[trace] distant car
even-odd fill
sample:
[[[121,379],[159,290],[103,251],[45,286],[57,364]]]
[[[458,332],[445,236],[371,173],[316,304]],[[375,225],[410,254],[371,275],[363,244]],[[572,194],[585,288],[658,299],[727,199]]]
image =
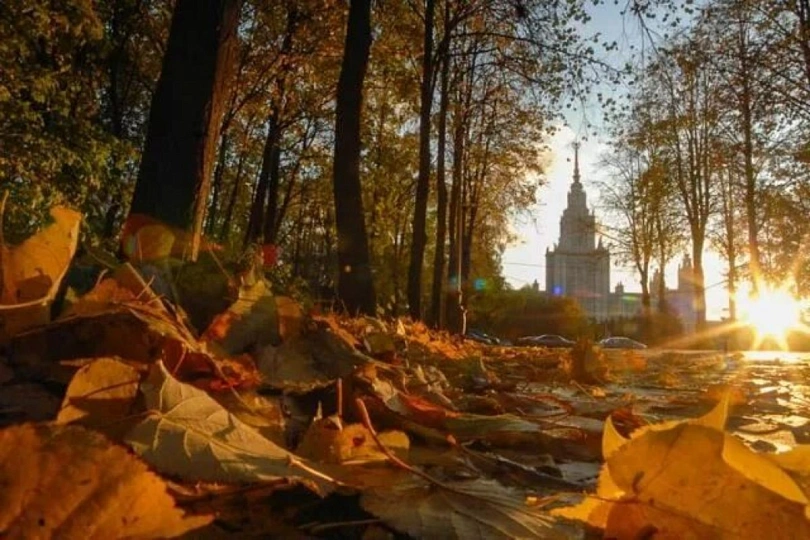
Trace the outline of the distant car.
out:
[[[605,338],[597,343],[603,348],[620,349],[646,349],[647,345],[626,337],[620,336]]]
[[[573,346],[574,342],[558,335],[546,334],[538,336],[527,336],[519,338],[516,343],[519,345],[530,346],[541,346],[551,348],[564,348]]]
[[[501,344],[501,340],[498,338],[476,329],[468,329],[465,335],[466,338],[475,341],[479,342],[493,345],[497,345]]]

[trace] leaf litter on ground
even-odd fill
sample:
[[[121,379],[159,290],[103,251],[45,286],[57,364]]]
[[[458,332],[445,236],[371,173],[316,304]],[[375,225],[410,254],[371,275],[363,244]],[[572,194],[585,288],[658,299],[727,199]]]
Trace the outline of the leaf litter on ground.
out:
[[[579,361],[566,351],[475,344],[398,319],[391,324],[368,317],[306,316],[298,305],[265,289],[212,326],[214,335],[198,338],[181,307],[155,295],[136,267],[121,265],[58,321],[14,337],[0,384],[0,397],[34,385],[55,399],[60,421],[87,426],[119,439],[136,422],[127,439],[158,472],[178,486],[209,486],[195,498],[171,492],[188,507],[227,508],[230,530],[253,534],[327,533],[337,527],[357,534],[394,530],[414,536],[577,537],[585,529],[550,514],[551,506],[526,504],[534,498],[569,500],[592,478],[601,453],[605,458],[596,493],[576,509],[560,510],[619,537],[635,537],[653,529],[663,538],[708,535],[740,537],[740,525],[722,520],[744,508],[747,531],[764,532],[753,522],[771,519],[775,538],[807,533],[804,515],[810,476],[810,451],[801,446],[781,455],[752,452],[773,424],[794,443],[801,442],[810,407],[799,400],[805,368],[729,361],[721,355],[615,353],[580,344]],[[730,425],[749,445],[719,428],[717,421],[674,422],[703,412],[730,389],[736,389],[737,414]],[[369,423],[396,430],[374,442],[369,428],[340,406],[339,380],[345,381],[347,397],[368,404]],[[151,366],[151,377],[141,383],[142,395],[130,402],[135,382]],[[303,498],[278,506],[287,489],[296,490]],[[325,510],[335,501],[354,510],[333,515]],[[321,498],[337,484],[330,477],[340,479],[342,494]],[[236,320],[244,329],[229,342],[227,336]],[[257,298],[272,310],[252,310]],[[710,490],[715,483],[725,487],[721,497]],[[602,448],[594,435],[605,425]],[[413,465],[392,466],[390,456]],[[0,398],[0,417],[11,409]],[[628,442],[617,434],[636,431]],[[667,492],[681,490],[683,496],[667,498]],[[232,504],[243,493],[246,504]]]

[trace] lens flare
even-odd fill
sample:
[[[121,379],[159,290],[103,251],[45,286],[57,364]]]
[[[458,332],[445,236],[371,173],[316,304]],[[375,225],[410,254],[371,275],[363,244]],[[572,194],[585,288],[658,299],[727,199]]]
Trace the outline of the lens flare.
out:
[[[789,332],[799,327],[801,323],[802,305],[790,292],[786,287],[775,289],[763,285],[757,294],[741,294],[737,300],[740,317],[755,330],[755,337],[753,348],[759,347],[764,341],[771,339],[775,341],[778,346],[784,350],[788,349],[787,337]]]

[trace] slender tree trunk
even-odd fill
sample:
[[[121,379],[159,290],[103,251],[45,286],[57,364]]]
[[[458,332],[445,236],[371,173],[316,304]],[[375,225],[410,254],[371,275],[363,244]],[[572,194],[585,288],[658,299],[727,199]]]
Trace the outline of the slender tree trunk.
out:
[[[748,242],[752,288],[755,293],[758,289],[758,282],[762,279],[761,270],[761,259],[758,239],[757,206],[756,197],[757,193],[756,178],[753,161],[753,125],[751,105],[751,83],[748,71],[747,50],[743,28],[741,26],[739,39],[741,67],[740,107],[743,136],[743,150],[745,185],[745,205],[747,216]]]
[[[461,251],[463,231],[462,190],[463,165],[465,146],[465,125],[464,115],[462,111],[463,103],[458,102],[455,107],[453,118],[453,161],[451,191],[449,209],[449,233],[448,290],[446,307],[447,311],[446,316],[448,329],[459,334],[462,330],[462,311],[463,307],[461,271]]]
[[[224,240],[227,236],[230,229],[234,210],[237,199],[238,199],[239,189],[241,185],[245,159],[245,153],[242,153],[239,159],[233,185],[223,219],[219,235],[220,240]]]
[[[229,147],[229,134],[227,131],[222,134],[221,141],[217,163],[214,173],[214,177],[212,186],[213,190],[208,215],[206,227],[206,234],[212,235],[214,231],[217,213],[219,199],[222,188],[225,164]]]
[[[264,220],[270,181],[274,150],[276,146],[276,140],[278,133],[278,104],[274,103],[272,111],[268,120],[268,128],[263,150],[261,167],[253,198],[251,204],[245,236],[244,243],[246,245],[259,241],[264,228]]]
[[[435,5],[435,0],[425,0],[425,18],[421,89],[420,96],[419,168],[416,191],[407,292],[410,316],[414,320],[422,319],[421,306],[421,286],[425,247],[427,242],[426,219],[429,190],[431,157],[430,150],[431,113],[433,97],[433,36]]]
[[[130,212],[134,214],[145,214],[180,228],[192,226],[197,237],[202,224],[210,180],[211,165],[215,156],[222,113],[227,97],[227,86],[240,10],[240,0],[178,0],[175,6],[168,43],[161,74],[152,101],[145,146]],[[192,245],[192,258],[197,254]]]
[[[360,177],[360,163],[361,141],[360,136],[363,88],[371,44],[371,0],[351,0],[349,12],[344,53],[337,89],[334,159],[333,161],[334,179],[333,184],[338,253],[338,297],[347,311],[354,314],[359,312],[370,315],[376,315],[376,301],[370,265],[368,242],[364,217]]]
[[[431,322],[437,327],[442,329],[445,325],[445,315],[443,291],[445,280],[445,245],[447,233],[447,215],[448,195],[446,181],[446,149],[447,119],[449,100],[449,60],[446,49],[441,56],[442,67],[441,76],[439,117],[438,125],[437,170],[437,217],[435,247],[433,266],[433,278],[431,296]],[[445,18],[449,11],[449,7],[445,7]],[[444,40],[448,40],[446,34]]]

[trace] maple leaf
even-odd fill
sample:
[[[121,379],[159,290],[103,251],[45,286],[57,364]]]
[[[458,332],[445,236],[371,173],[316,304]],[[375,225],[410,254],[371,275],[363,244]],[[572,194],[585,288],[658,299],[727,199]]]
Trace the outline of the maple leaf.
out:
[[[157,538],[174,537],[209,523],[212,516],[186,516],[176,507],[162,479],[148,470],[145,464],[121,447],[113,444],[102,435],[78,426],[41,425],[25,424],[0,431],[0,526],[2,538],[50,538],[71,539],[100,538]]]

